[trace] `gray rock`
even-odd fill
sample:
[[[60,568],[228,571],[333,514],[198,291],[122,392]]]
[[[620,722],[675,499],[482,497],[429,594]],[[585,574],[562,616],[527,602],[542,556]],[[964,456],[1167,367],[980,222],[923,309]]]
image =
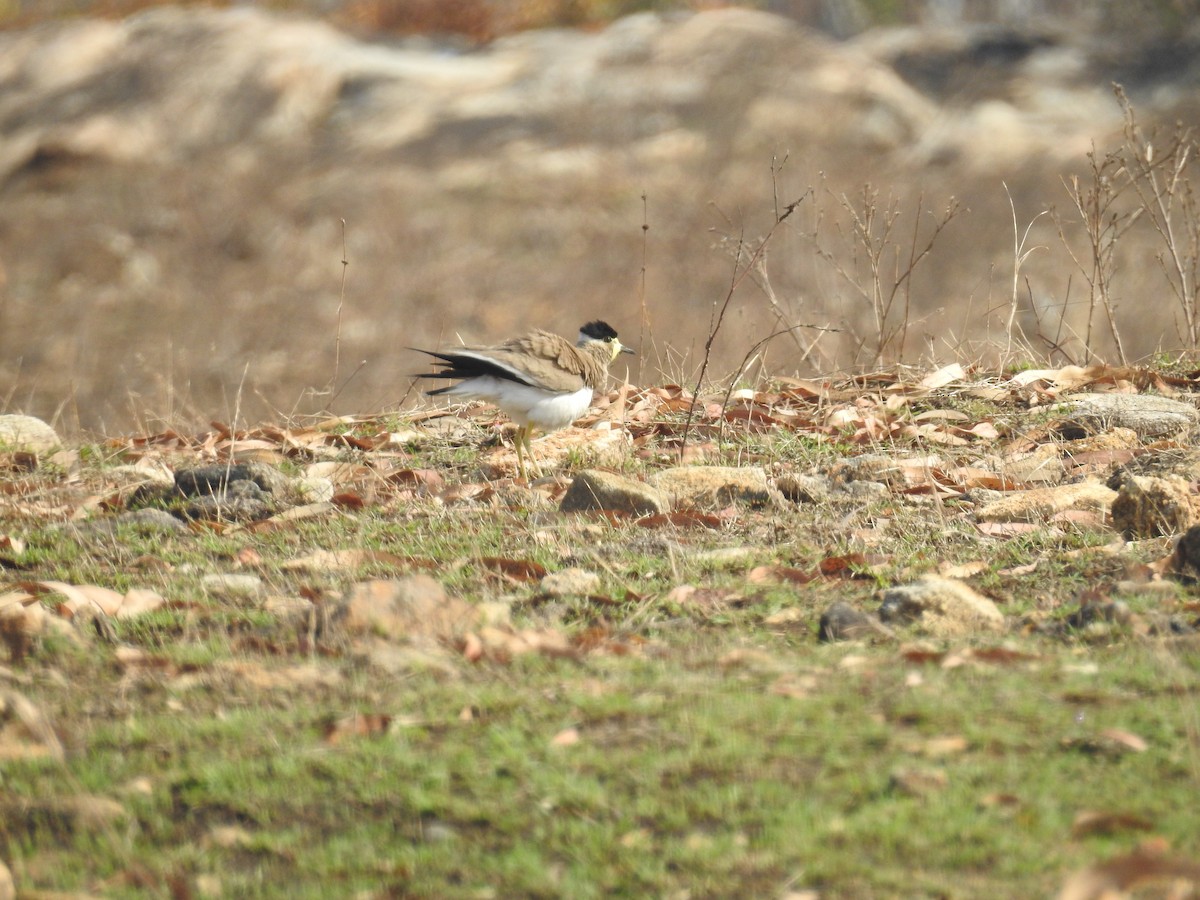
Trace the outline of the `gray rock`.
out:
[[[829,500],[834,490],[832,480],[826,475],[814,475],[794,473],[786,473],[775,479],[775,486],[786,500],[796,503],[817,503]]]
[[[982,632],[995,632],[1003,630],[1006,620],[995,604],[961,581],[929,575],[911,583],[894,587],[883,592],[879,615],[880,620],[886,623],[897,622],[916,622],[922,630],[939,637],[958,637]]]
[[[1086,431],[1101,431],[1118,427],[1129,428],[1143,438],[1157,438],[1180,434],[1200,425],[1200,413],[1193,405],[1174,399],[1148,394],[1090,393],[1065,397],[1059,409],[1069,417],[1066,421],[1074,423]]]
[[[575,512],[601,510],[627,513],[640,516],[665,512],[668,506],[662,494],[652,487],[621,475],[594,469],[581,471],[575,476],[563,497],[560,506],[560,512]]]
[[[265,519],[273,514],[274,509],[267,494],[253,481],[238,480],[230,482],[224,490],[195,497],[183,506],[181,512],[186,519],[211,521],[251,522]]]
[[[151,508],[125,511],[115,516],[87,521],[76,526],[76,532],[82,537],[113,537],[119,529],[129,527],[144,532],[186,533],[188,529],[186,524],[166,510]]]
[[[891,638],[892,632],[875,616],[839,601],[831,605],[821,616],[818,629],[818,639],[823,642],[833,642],[845,640],[858,640],[881,636]]]
[[[60,448],[62,444],[60,439],[52,427],[40,419],[30,416],[16,414],[0,415],[0,448],[37,453],[51,452]]]
[[[723,509],[735,503],[745,504],[753,508],[783,505],[782,495],[768,484],[765,470],[760,467],[689,466],[667,469],[656,473],[652,480],[653,485],[670,500],[672,508],[686,507],[711,511]]]
[[[207,593],[230,599],[255,599],[261,596],[265,588],[262,579],[255,575],[243,573],[215,573],[202,577],[201,586]]]
[[[540,587],[542,592],[552,597],[579,596],[594,594],[599,591],[601,583],[599,575],[591,571],[575,567],[570,567],[559,571],[549,573],[541,580]]]

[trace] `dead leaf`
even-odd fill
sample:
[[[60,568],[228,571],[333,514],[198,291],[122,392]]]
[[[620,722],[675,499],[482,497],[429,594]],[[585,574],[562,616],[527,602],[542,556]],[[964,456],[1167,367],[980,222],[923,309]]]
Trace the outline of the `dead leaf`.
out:
[[[812,581],[819,576],[815,573],[782,565],[764,565],[755,567],[747,575],[747,580],[752,584],[788,583],[799,584],[805,584]]]
[[[945,651],[930,649],[926,647],[913,646],[902,648],[900,652],[901,657],[910,663],[921,664],[941,664],[947,655]]]
[[[547,570],[538,563],[528,560],[522,560],[500,557],[482,557],[479,562],[489,570],[511,580],[521,582],[539,581],[547,576]]]
[[[396,567],[404,567],[407,562],[405,558],[383,551],[364,549],[346,549],[344,550],[317,550],[304,556],[283,563],[280,568],[287,571],[328,572],[350,570],[374,564]]]
[[[966,738],[960,735],[951,735],[927,739],[921,746],[922,754],[933,759],[952,755],[966,751],[969,747],[969,743]]]
[[[818,563],[818,572],[825,577],[858,578],[871,578],[870,569],[887,564],[887,558],[879,555],[872,555],[860,553],[853,553],[842,556],[826,557]]]
[[[967,373],[960,363],[953,363],[943,367],[921,379],[918,385],[927,390],[934,390],[965,378]]]
[[[111,616],[115,615],[120,608],[124,598],[116,591],[96,585],[72,585],[58,581],[22,582],[21,588],[35,594],[58,594],[66,599],[58,608],[58,613],[68,620],[85,607],[91,607]]]
[[[1109,835],[1121,831],[1135,830],[1148,831],[1153,829],[1153,823],[1145,817],[1130,813],[1109,811],[1081,810],[1074,818],[1071,830],[1072,836],[1076,838],[1097,835]]]
[[[572,746],[580,742],[581,738],[580,732],[577,728],[571,727],[561,731],[552,738],[550,742],[550,746],[559,748]]]
[[[5,534],[0,535],[0,551],[11,556],[21,556],[25,551],[25,543],[22,539]]]
[[[1200,864],[1189,860],[1168,856],[1155,845],[1141,847],[1130,854],[1113,857],[1094,864],[1074,874],[1067,880],[1058,896],[1058,900],[1118,900],[1132,889],[1153,884],[1167,884],[1188,883],[1193,891],[1200,882]],[[1177,892],[1172,895],[1179,897],[1188,896]]]
[[[432,493],[437,493],[445,487],[445,480],[441,473],[434,469],[417,469],[405,468],[390,473],[385,477],[389,482],[410,487],[422,488]]]
[[[983,535],[991,537],[1009,537],[1030,534],[1041,530],[1045,530],[1043,526],[1034,523],[1012,522],[977,522],[974,527]]]
[[[1118,756],[1127,752],[1141,753],[1146,751],[1149,746],[1145,740],[1130,732],[1120,729],[1111,728],[1102,730],[1093,736],[1063,738],[1061,744],[1064,748],[1090,754],[1101,754],[1111,756]]]
[[[975,560],[965,563],[956,565],[944,563],[938,567],[938,574],[946,578],[966,579],[986,571],[988,567],[988,562],[981,560]]]
[[[1115,728],[1109,728],[1101,731],[1100,736],[1128,750],[1139,753],[1149,749],[1149,744],[1141,737],[1126,730]]]
[[[56,733],[42,710],[21,694],[14,691],[0,690],[0,759],[45,758],[61,761],[65,758],[64,749]]]
[[[1038,655],[1003,647],[979,647],[968,650],[970,659],[1000,665],[1009,665],[1021,662],[1035,661],[1039,659]]]
[[[892,789],[913,797],[922,797],[939,791],[947,787],[949,783],[949,778],[945,771],[938,769],[926,769],[903,767],[892,772],[889,780]]]
[[[980,798],[979,805],[984,808],[1011,808],[1020,806],[1022,802],[1018,796],[1010,793],[997,792],[987,794]]]
[[[349,738],[358,737],[373,737],[386,734],[393,718],[387,714],[372,714],[356,713],[331,723],[325,730],[324,739],[327,744],[334,746]]]
[[[680,528],[697,527],[716,529],[722,528],[722,521],[717,515],[686,510],[676,512],[653,514],[637,519],[635,523],[640,527],[645,528],[676,527]]]
[[[126,592],[116,612],[116,617],[122,619],[132,618],[157,609],[166,604],[165,599],[155,591],[147,589],[133,588]]]

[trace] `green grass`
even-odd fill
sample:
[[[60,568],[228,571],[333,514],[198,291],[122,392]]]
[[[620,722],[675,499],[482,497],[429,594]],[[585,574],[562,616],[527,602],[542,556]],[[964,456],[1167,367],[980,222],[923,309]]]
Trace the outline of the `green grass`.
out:
[[[1200,644],[1191,638],[1143,639],[1124,626],[1052,637],[1020,628],[1025,618],[1063,618],[1087,589],[1100,588],[1146,616],[1195,604],[1193,585],[1166,594],[1113,590],[1129,566],[1155,558],[1162,546],[1151,541],[1111,554],[1107,529],[1041,530],[1005,539],[981,538],[966,507],[893,494],[873,503],[835,502],[741,511],[719,529],[654,529],[559,513],[530,494],[499,491],[492,497],[444,506],[420,496],[297,521],[275,531],[201,529],[167,536],[122,529],[116,539],[88,540],[13,516],[0,529],[27,539],[19,578],[156,589],[170,601],[164,610],[112,623],[111,640],[41,637],[0,686],[23,694],[54,725],[65,761],[8,754],[0,763],[0,853],[22,890],[124,896],[363,897],[770,897],[811,888],[825,898],[1051,896],[1070,872],[1156,835],[1185,856],[1200,852],[1189,798],[1200,788]],[[320,550],[386,550],[473,603],[510,603],[513,625],[581,638],[596,633],[603,649],[570,660],[534,655],[472,663],[443,646],[447,665],[380,668],[350,639],[309,645],[297,623],[270,611],[264,597],[336,599],[350,584],[415,570],[404,561],[303,571],[286,564]],[[900,642],[818,645],[814,629],[821,612],[837,599],[873,609],[878,589],[951,564],[982,562],[974,586],[997,599],[1013,626],[1007,635],[938,642],[904,630]],[[723,443],[712,463],[762,462],[777,471],[817,469],[838,459],[828,443],[786,435],[737,436]],[[535,583],[506,580],[480,562],[486,557],[531,561],[552,572],[575,564],[600,575],[600,597],[546,598]],[[826,557],[858,552],[874,558],[860,577],[818,579],[803,585],[751,582],[749,571],[773,563],[811,571]],[[1074,817],[1087,810],[1129,813],[1150,821],[1151,830],[1073,836]],[[203,575],[236,571],[263,579],[264,598],[236,599],[205,593]],[[438,464],[450,481],[472,478],[473,455],[452,465],[445,445],[427,447],[412,465]],[[87,797],[108,798],[116,810],[90,819],[76,807]],[[23,745],[11,715],[0,718],[0,750]],[[1104,737],[1106,728],[1132,733],[1147,743],[1141,753]],[[976,647],[1020,651],[991,662],[970,657]],[[770,615],[798,609],[799,622],[770,626]],[[733,560],[708,553],[730,548],[745,550]],[[357,714],[374,724],[360,730],[346,724]],[[1032,573],[1005,574],[1036,559]]]
[[[1035,896],[1050,893],[1064,869],[1123,845],[1122,837],[1070,840],[1071,819],[1081,810],[1112,807],[1146,816],[1180,848],[1194,845],[1192,812],[1174,799],[1195,789],[1193,737],[1179,721],[1194,699],[1173,689],[1195,685],[1198,654],[1180,655],[1167,673],[1139,647],[1100,652],[1095,675],[1063,674],[1055,647],[1043,661],[1014,667],[916,667],[887,652],[851,674],[837,665],[852,650],[805,647],[802,655],[765,643],[785,668],[801,666],[816,682],[808,697],[785,697],[771,689],[779,677],[719,665],[719,643],[695,638],[688,660],[603,659],[589,669],[536,659],[502,671],[478,669],[451,683],[420,677],[389,686],[360,672],[319,695],[284,690],[266,698],[220,675],[178,692],[168,683],[142,683],[124,713],[80,722],[65,771],[38,761],[6,765],[7,802],[41,804],[83,792],[121,798],[137,778],[150,778],[151,793],[124,801],[129,820],[96,833],[6,815],[0,837],[19,877],[47,853],[58,859],[79,855],[52,880],[58,890],[81,890],[136,867],[154,883],[218,872],[225,890],[240,896],[319,896],[331,889],[388,891],[409,896],[551,896],[660,895],[686,889],[712,896],[770,896],[794,879],[829,896]],[[1131,730],[1151,744],[1146,753],[1111,756],[1069,748],[1063,740],[1111,726]],[[323,736],[330,721],[355,711],[390,714],[394,725],[384,733],[328,745]],[[943,771],[946,786],[915,798],[895,785],[895,772],[910,767]],[[38,692],[63,720],[77,718],[75,688]],[[967,749],[944,758],[926,758],[922,749],[931,738],[965,737]],[[213,837],[222,826],[243,829],[245,844],[224,848]],[[568,727],[579,729],[579,743],[555,748],[552,738]],[[986,798],[999,793],[1017,798],[1010,806],[988,808]]]

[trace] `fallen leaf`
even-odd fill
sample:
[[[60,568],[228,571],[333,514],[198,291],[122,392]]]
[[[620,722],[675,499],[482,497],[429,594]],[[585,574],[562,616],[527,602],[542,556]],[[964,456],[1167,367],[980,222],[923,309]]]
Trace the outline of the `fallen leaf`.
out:
[[[317,550],[304,556],[280,564],[280,569],[290,571],[329,572],[350,570],[374,564],[397,567],[404,567],[407,562],[405,558],[389,552],[365,549],[347,549],[343,550]]]
[[[1006,665],[1021,662],[1033,661],[1039,659],[1038,655],[1003,647],[981,647],[969,649],[969,659],[995,664]]]
[[[1109,728],[1101,731],[1100,736],[1109,740],[1118,745],[1134,752],[1144,752],[1149,748],[1149,744],[1141,737],[1126,730],[1115,728]]]
[[[715,515],[693,511],[679,511],[677,512],[653,514],[637,519],[635,524],[643,528],[660,528],[669,526],[678,528],[699,527],[714,529],[722,528],[722,520]]]
[[[547,570],[538,563],[528,560],[520,560],[502,557],[482,557],[479,562],[489,570],[511,580],[520,582],[539,581],[547,576]]]
[[[1010,793],[997,792],[987,794],[980,798],[979,805],[984,808],[1011,808],[1021,805],[1021,801],[1018,796]]]
[[[132,618],[157,609],[166,604],[165,599],[155,591],[147,589],[133,588],[126,592],[116,612],[116,617],[120,619]]]
[[[895,770],[891,774],[889,780],[892,789],[913,797],[922,797],[941,790],[947,787],[949,783],[948,775],[940,769],[923,769],[906,767]]]
[[[25,543],[22,539],[14,537],[10,535],[5,534],[0,536],[0,551],[13,556],[21,556],[25,551]]]
[[[947,655],[945,651],[934,650],[923,647],[907,647],[901,649],[900,654],[902,658],[911,663],[920,664],[941,664]]]
[[[1071,830],[1072,836],[1077,838],[1094,835],[1108,835],[1121,831],[1135,830],[1148,831],[1153,829],[1153,823],[1145,817],[1130,813],[1109,811],[1081,810],[1074,818]]]
[[[21,588],[35,594],[57,594],[64,597],[65,601],[59,605],[59,614],[69,619],[83,608],[90,606],[110,616],[117,614],[123,601],[123,596],[114,590],[94,585],[73,585],[58,581],[22,582]]]
[[[803,584],[807,583],[819,576],[815,573],[791,567],[776,565],[764,565],[755,567],[747,575],[747,580],[752,584],[784,583]]]
[[[550,746],[555,747],[568,747],[577,744],[581,740],[580,731],[576,728],[573,727],[562,730],[552,738],[550,742]]]
[[[1193,892],[1200,883],[1200,864],[1189,860],[1167,856],[1154,845],[1140,848],[1129,854],[1112,857],[1102,862],[1098,862],[1074,874],[1067,880],[1058,896],[1058,900],[1119,900],[1134,888],[1155,884],[1171,884],[1174,891],[1170,896],[1183,898],[1189,894],[1179,892],[1178,882],[1188,882]]]
[[[356,737],[371,737],[386,734],[393,718],[387,714],[372,714],[356,713],[340,719],[330,724],[325,730],[324,739],[327,744],[334,746],[349,738]]]
[[[1044,526],[1034,523],[1012,522],[980,522],[975,524],[976,529],[983,535],[991,537],[1006,537],[1024,535],[1044,530]]]
[[[975,560],[965,563],[956,565],[944,563],[938,567],[938,574],[946,578],[965,579],[986,571],[988,567],[988,562],[981,560]]]
[[[969,743],[965,737],[958,735],[931,738],[925,741],[921,747],[922,754],[931,758],[938,758],[963,752],[968,749]]]
[[[952,363],[941,368],[921,379],[920,386],[928,390],[933,390],[966,378],[966,371],[960,363]]]

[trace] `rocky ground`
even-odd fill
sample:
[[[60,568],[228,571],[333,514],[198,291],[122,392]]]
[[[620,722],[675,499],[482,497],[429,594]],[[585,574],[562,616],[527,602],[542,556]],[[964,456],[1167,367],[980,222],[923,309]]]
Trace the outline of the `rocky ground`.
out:
[[[1012,896],[1110,897],[1164,883],[1177,892],[1200,881],[1193,811],[1177,799],[1196,791],[1200,530],[1193,374],[1103,366],[987,373],[952,365],[917,377],[896,372],[853,380],[789,379],[761,389],[700,394],[672,386],[611,390],[578,425],[534,442],[545,479],[518,481],[504,421],[487,406],[195,432],[163,431],[77,444],[30,416],[0,416],[0,561],[10,576],[0,595],[0,760],[0,893],[324,896],[336,884],[363,896],[694,895],[811,897]]]

